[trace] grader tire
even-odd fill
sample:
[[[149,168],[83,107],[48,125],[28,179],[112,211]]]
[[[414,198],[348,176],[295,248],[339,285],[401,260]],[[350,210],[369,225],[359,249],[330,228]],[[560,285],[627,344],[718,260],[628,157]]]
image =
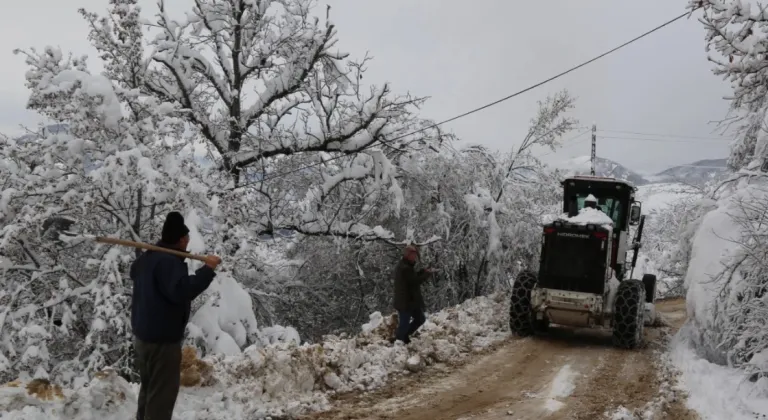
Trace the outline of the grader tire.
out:
[[[643,340],[645,300],[645,285],[640,280],[625,280],[619,286],[616,295],[614,306],[613,339],[614,345],[621,348],[630,349],[634,349],[642,345]]]
[[[520,337],[525,337],[533,335],[536,329],[535,321],[532,310],[531,299],[531,293],[537,282],[537,275],[527,271],[519,274],[512,288],[512,292],[510,300],[509,319],[510,329],[512,333]]]

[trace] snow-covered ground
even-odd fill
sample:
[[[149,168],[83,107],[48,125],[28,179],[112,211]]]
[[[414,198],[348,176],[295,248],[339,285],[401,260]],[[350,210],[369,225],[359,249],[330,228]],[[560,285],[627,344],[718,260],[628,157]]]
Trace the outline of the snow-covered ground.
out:
[[[578,372],[574,371],[568,363],[559,370],[552,383],[545,404],[545,408],[549,411],[558,411],[566,405],[559,400],[570,396],[575,387],[575,379],[579,376]]]
[[[693,344],[690,338],[690,326],[686,325],[673,340],[670,356],[671,360],[680,371],[680,385],[688,395],[688,406],[699,414],[703,420],[751,420],[768,416],[768,378],[762,378],[755,382],[751,382],[743,371],[712,363],[697,355],[693,348]]]
[[[210,386],[183,388],[177,402],[174,418],[183,420],[259,418],[289,415],[329,408],[329,397],[335,393],[358,390],[365,391],[381,387],[397,376],[422,369],[432,364],[461,361],[470,355],[508,338],[506,319],[498,315],[506,312],[506,298],[499,296],[481,297],[428,316],[428,320],[410,345],[388,343],[394,328],[393,320],[375,312],[357,337],[329,336],[320,344],[298,346],[287,344],[248,348],[238,356],[216,356],[204,359],[212,368]],[[31,420],[57,418],[83,420],[87,419],[114,420],[130,418],[135,414],[138,385],[127,382],[112,372],[105,372],[92,380],[90,384],[74,390],[53,388],[42,396],[29,395],[35,384],[20,382],[0,387],[0,406],[7,410],[0,413],[0,420]]]

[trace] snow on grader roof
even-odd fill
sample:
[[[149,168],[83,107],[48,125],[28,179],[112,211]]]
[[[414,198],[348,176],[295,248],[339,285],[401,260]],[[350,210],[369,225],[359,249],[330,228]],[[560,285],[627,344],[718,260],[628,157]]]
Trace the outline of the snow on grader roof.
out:
[[[613,221],[610,217],[600,210],[587,207],[580,210],[578,215],[571,217],[566,214],[561,215],[558,220],[566,222],[571,224],[585,226],[591,224],[601,226],[607,229],[612,229]]]

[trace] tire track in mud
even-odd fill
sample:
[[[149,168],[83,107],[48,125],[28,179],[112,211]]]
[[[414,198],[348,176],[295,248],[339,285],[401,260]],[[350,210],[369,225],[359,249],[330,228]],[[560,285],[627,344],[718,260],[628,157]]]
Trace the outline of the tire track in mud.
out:
[[[671,325],[661,328],[646,328],[647,347],[636,351],[613,348],[609,331],[553,328],[547,335],[522,339],[512,339],[491,353],[454,370],[425,372],[398,380],[383,390],[364,395],[352,396],[338,400],[331,411],[309,416],[313,419],[392,419],[405,420],[428,419],[475,419],[479,420],[514,419],[590,420],[604,418],[620,406],[639,412],[648,408],[650,403],[659,398],[660,388],[667,382],[676,380],[660,369],[659,356],[665,345],[665,337],[678,329],[685,319],[685,303],[681,300],[657,302],[657,310]],[[686,409],[680,397],[655,405],[653,419],[696,419],[695,414]],[[564,384],[563,375],[571,378]]]

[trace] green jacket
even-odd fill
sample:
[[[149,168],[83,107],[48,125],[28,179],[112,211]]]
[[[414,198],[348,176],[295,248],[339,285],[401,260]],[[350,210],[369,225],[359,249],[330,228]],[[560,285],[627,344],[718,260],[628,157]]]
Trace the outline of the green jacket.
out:
[[[394,294],[393,305],[395,309],[399,311],[422,310],[426,307],[421,290],[421,286],[429,277],[429,273],[422,269],[417,272],[414,267],[414,264],[409,262],[402,258],[394,270]]]

